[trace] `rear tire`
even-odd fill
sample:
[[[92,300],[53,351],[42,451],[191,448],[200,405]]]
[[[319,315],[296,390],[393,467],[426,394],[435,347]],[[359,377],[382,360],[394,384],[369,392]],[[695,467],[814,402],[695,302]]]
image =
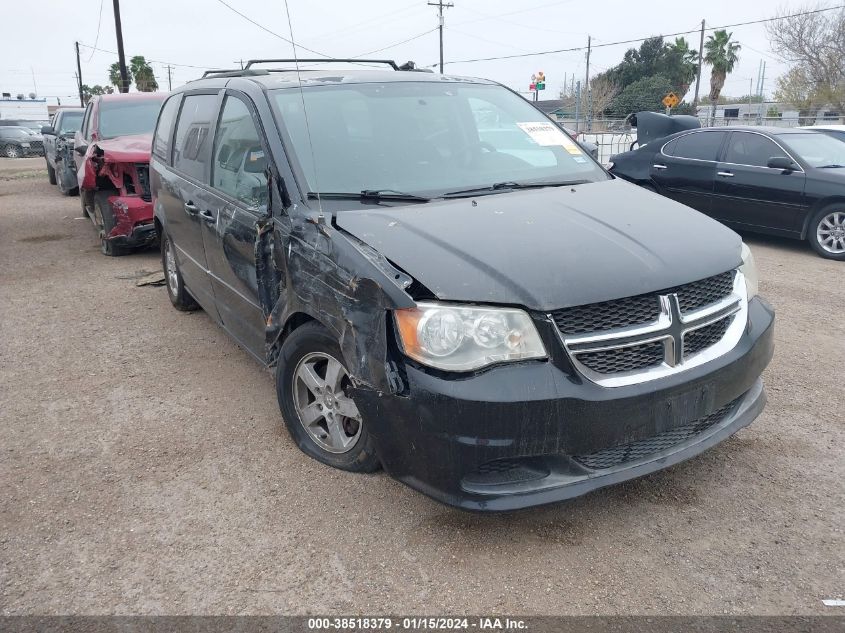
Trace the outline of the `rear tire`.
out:
[[[301,450],[314,459],[332,467],[353,472],[373,472],[380,467],[374,441],[350,394],[351,383],[339,346],[327,329],[317,322],[309,322],[294,330],[284,342],[279,357],[276,375],[276,387],[279,404],[286,427]]]
[[[125,255],[130,251],[127,247],[116,244],[111,240],[105,239],[109,234],[116,224],[112,208],[107,199],[115,193],[112,191],[99,191],[94,194],[94,200],[97,218],[99,222],[101,234],[101,251],[105,256],[116,257]]]
[[[45,158],[45,164],[46,162],[49,183],[52,185],[57,185],[56,173],[53,167],[52,168]]]
[[[819,210],[812,218],[808,227],[807,238],[812,248],[821,256],[827,259],[839,261],[845,261],[845,203],[834,203]]]
[[[161,249],[162,263],[168,295],[172,304],[177,310],[184,311],[194,311],[200,307],[185,287],[175,254],[175,248],[169,235],[166,232],[161,235]]]

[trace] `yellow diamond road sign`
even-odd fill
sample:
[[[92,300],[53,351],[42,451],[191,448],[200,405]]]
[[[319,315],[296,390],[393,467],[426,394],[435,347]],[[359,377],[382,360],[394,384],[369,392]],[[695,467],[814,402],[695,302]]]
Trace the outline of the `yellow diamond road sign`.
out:
[[[680,100],[676,94],[672,92],[670,92],[662,99],[662,103],[668,108],[672,108],[676,106],[680,103]]]

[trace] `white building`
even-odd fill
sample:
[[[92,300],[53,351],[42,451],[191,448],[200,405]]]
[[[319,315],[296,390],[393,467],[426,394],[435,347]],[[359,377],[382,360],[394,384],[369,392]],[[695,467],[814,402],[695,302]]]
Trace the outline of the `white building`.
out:
[[[745,103],[717,104],[715,113],[716,125],[745,124],[755,124],[761,117],[765,125],[776,125],[793,126],[843,122],[843,114],[830,107],[821,108],[813,114],[801,114],[795,106],[785,103],[769,101],[761,103]],[[711,106],[705,103],[697,107],[697,116],[704,121],[709,121],[711,114]]]
[[[0,119],[12,119],[38,121],[44,121],[49,120],[48,109],[46,99],[17,99],[4,95],[0,100]]]

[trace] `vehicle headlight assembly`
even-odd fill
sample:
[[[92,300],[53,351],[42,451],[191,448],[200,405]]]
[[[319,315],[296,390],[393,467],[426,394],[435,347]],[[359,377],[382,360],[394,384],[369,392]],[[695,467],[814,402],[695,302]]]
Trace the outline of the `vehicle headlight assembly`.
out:
[[[758,287],[759,279],[757,270],[753,255],[749,247],[743,241],[741,250],[742,264],[739,269],[743,275],[745,280],[747,295],[748,301],[758,294]]]
[[[467,371],[481,368],[495,363],[521,360],[545,358],[547,354],[534,324],[528,314],[521,310],[508,308],[496,308],[429,302],[420,302],[415,308],[398,310],[395,314],[401,347],[407,356],[427,366],[448,371]]]

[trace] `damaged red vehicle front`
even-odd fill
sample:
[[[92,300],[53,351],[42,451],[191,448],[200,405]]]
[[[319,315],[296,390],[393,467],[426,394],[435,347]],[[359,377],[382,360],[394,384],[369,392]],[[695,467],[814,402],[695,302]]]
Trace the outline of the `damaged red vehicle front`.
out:
[[[94,96],[88,103],[81,128],[73,140],[82,211],[83,215],[91,219],[99,233],[102,252],[110,256],[124,255],[132,249],[149,245],[156,240],[149,183],[149,167],[152,133],[160,107],[167,93],[135,93]]]

